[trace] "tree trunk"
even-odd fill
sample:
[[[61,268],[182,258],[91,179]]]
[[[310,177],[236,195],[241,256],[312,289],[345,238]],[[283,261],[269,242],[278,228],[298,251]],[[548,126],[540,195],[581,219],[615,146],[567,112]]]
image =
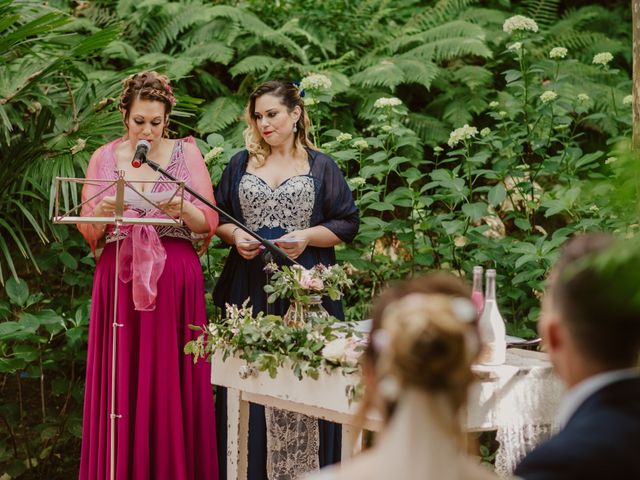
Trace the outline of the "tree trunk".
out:
[[[632,142],[634,151],[640,149],[640,0],[632,0],[631,4],[632,8],[633,38],[633,114],[633,137]]]

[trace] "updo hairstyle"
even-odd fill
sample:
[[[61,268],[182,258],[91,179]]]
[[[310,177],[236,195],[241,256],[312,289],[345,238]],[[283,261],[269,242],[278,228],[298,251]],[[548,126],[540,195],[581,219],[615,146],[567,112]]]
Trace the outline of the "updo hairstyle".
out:
[[[316,149],[308,135],[310,122],[298,87],[292,83],[279,80],[272,80],[259,85],[250,96],[245,112],[247,127],[244,132],[245,146],[249,153],[249,157],[254,166],[258,168],[262,166],[271,152],[269,144],[263,139],[257,126],[255,115],[255,104],[257,99],[265,94],[269,94],[279,98],[290,114],[297,105],[301,110],[300,117],[296,124],[297,130],[294,134],[294,150],[297,157],[304,148]]]
[[[123,113],[125,124],[128,122],[130,111],[134,101],[138,99],[154,101],[158,101],[164,104],[165,110],[165,117],[168,117],[176,100],[168,79],[165,75],[161,75],[154,71],[145,71],[130,76],[123,81],[123,90],[120,97],[119,109]]]
[[[474,322],[475,309],[470,301],[470,290],[464,282],[449,274],[440,272],[398,283],[382,293],[372,307],[373,324],[364,358],[375,374],[378,394],[383,403],[387,417],[391,416],[402,391],[408,388],[414,388],[430,393],[444,395],[453,411],[457,412],[465,405],[468,389],[473,380],[471,365],[478,355],[480,342]]]

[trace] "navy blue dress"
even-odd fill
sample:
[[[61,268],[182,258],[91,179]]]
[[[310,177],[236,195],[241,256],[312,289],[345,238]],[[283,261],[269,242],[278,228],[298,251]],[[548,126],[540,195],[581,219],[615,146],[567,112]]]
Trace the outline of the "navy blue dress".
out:
[[[216,189],[216,201],[219,207],[250,227],[264,238],[275,239],[291,231],[321,225],[327,228],[344,242],[351,242],[357,234],[359,223],[358,211],[343,175],[331,157],[318,151],[308,150],[309,174],[292,176],[274,190],[260,178],[247,172],[248,154],[245,149],[232,157],[224,172]],[[249,297],[254,310],[283,315],[288,307],[286,300],[267,305],[267,296],[263,288],[268,279],[264,270],[264,260],[259,256],[249,261],[242,258],[235,248],[231,248],[219,280],[213,292],[214,303],[223,309],[225,303],[241,304]],[[252,404],[250,410],[249,461],[249,480],[266,480],[266,433],[264,407]],[[340,426],[320,420],[319,424],[320,446],[319,457],[320,467],[340,461]],[[220,478],[226,478],[226,391],[219,388],[216,397],[216,406]],[[334,248],[308,247],[296,260],[307,268],[317,264],[331,265],[336,263]],[[339,319],[345,318],[341,302],[323,298],[323,304],[329,313]],[[220,224],[226,223],[226,219],[221,215]]]

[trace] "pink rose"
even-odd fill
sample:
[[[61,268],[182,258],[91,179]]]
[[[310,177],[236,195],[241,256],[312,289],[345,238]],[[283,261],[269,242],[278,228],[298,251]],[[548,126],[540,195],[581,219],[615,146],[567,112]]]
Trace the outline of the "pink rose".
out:
[[[299,283],[301,288],[309,290],[322,291],[324,286],[322,279],[318,278],[313,278],[313,274],[310,270],[306,270],[302,272],[302,274]]]

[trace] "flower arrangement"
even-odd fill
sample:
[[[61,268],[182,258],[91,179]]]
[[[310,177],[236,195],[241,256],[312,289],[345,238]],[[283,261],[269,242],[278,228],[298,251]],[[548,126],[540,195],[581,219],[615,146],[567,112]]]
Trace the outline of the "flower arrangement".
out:
[[[298,379],[306,376],[317,379],[320,371],[341,368],[344,373],[352,373],[358,370],[358,358],[363,348],[363,338],[361,333],[355,331],[352,325],[347,323],[336,323],[334,318],[330,317],[322,321],[305,323],[300,327],[287,326],[281,317],[276,315],[267,315],[261,312],[254,316],[253,311],[247,300],[242,306],[227,305],[224,322],[193,328],[202,331],[198,338],[186,344],[185,353],[194,355],[194,362],[201,358],[208,358],[215,352],[221,353],[225,359],[234,354],[247,363],[246,376],[255,370],[267,371],[272,378],[276,377],[278,369],[288,363]]]
[[[309,302],[311,296],[329,296],[333,301],[341,298],[343,289],[351,286],[352,282],[346,270],[350,268],[348,264],[344,267],[340,265],[325,266],[319,263],[308,270],[298,265],[288,266],[280,266],[272,262],[265,266],[265,271],[272,274],[270,283],[263,288],[268,295],[268,302],[272,303],[278,298],[288,298],[293,301],[304,302]]]

